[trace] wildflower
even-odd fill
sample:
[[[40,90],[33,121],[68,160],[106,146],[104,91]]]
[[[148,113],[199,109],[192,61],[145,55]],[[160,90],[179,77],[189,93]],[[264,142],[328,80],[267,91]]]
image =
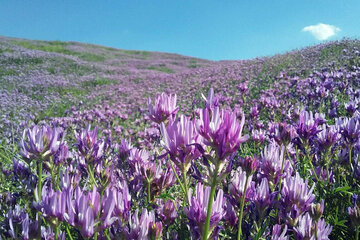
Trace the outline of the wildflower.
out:
[[[341,136],[336,126],[327,126],[329,127],[324,126],[320,129],[323,129],[317,134],[317,138],[319,145],[320,149],[326,152],[341,138]]]
[[[320,200],[322,201],[319,203],[313,204],[315,203],[311,204],[309,213],[313,220],[316,222],[320,219],[324,211],[324,200]]]
[[[155,105],[153,106],[152,107],[152,102],[150,98],[148,100],[149,118],[153,121],[159,124],[162,122],[167,122],[174,119],[176,114],[179,109],[176,105],[177,98],[176,94],[172,95],[167,95],[166,93],[162,93],[162,94],[157,96],[155,101]]]
[[[236,214],[233,206],[229,200],[226,201],[225,212],[224,219],[226,223],[232,227],[236,226],[237,221],[238,223],[238,218],[237,214]]]
[[[273,142],[269,144],[271,145],[266,146],[261,154],[260,163],[261,175],[262,175],[268,179],[270,184],[274,186],[279,182],[281,174],[281,170],[282,160],[284,158],[285,150],[284,146],[280,147],[280,146]],[[289,161],[286,157],[285,159],[283,171],[283,178],[284,178],[292,173],[292,169]]]
[[[299,217],[303,212],[310,210],[310,207],[315,198],[313,192],[315,184],[310,188],[312,189],[308,189],[308,184],[307,180],[303,180],[297,172],[296,175],[285,178],[283,187],[281,189],[281,196],[282,194],[281,200],[282,208],[281,210],[283,215],[286,216],[287,221],[292,225],[296,225]]]
[[[52,128],[48,126],[41,126],[35,125],[32,127],[24,130],[20,143],[20,154],[26,159],[30,160],[40,158],[45,159],[52,155],[54,155],[58,150],[64,138],[64,134],[60,130],[56,128]]]
[[[314,117],[312,112],[308,112],[304,110],[300,112],[300,116],[297,124],[295,128],[298,135],[301,139],[307,141],[312,138],[319,132],[321,131],[318,127],[320,123],[323,120],[320,118]]]
[[[340,130],[340,132],[344,139],[346,143],[351,145],[353,146],[358,140],[360,136],[360,128],[359,119],[354,117],[352,118],[342,118],[336,119],[336,126],[338,126]]]
[[[245,186],[247,175],[245,171],[240,168],[238,168],[236,172],[234,174],[231,180],[231,182],[229,186],[229,190],[231,194],[231,197],[237,201],[235,202],[240,202],[240,200],[244,194],[245,188],[247,189],[245,197],[245,199],[248,199],[252,197],[254,193],[254,182],[252,182],[252,176],[248,176],[247,186]]]
[[[139,217],[138,213],[138,209],[136,209],[135,213],[133,213],[129,219],[128,225],[125,229],[125,235],[126,239],[132,240],[143,239],[147,239],[149,234],[150,223],[154,221],[154,214],[153,212],[149,212],[145,209],[143,209],[140,218]]]
[[[264,214],[265,210],[272,204],[275,197],[275,195],[274,193],[270,193],[269,184],[267,178],[263,178],[260,183],[255,189],[253,200],[260,215]]]
[[[327,225],[324,219],[321,219],[317,222],[313,221],[308,212],[305,214],[299,217],[298,226],[294,227],[294,231],[296,234],[296,239],[315,239],[328,240],[330,234],[332,230],[331,226]]]
[[[219,97],[214,97],[214,92],[213,88],[210,88],[208,93],[208,97],[206,98],[202,93],[202,97],[205,101],[205,108],[209,109],[210,111],[215,108],[219,106]]]
[[[277,124],[273,124],[272,126],[273,128],[271,136],[279,145],[283,145],[282,144],[286,146],[297,136],[295,128],[291,125],[286,124],[288,123],[279,123]]]
[[[158,200],[158,205],[157,214],[158,214],[160,219],[167,225],[171,225],[175,220],[178,217],[175,204],[173,201],[169,200],[167,200],[164,204],[162,200]]]
[[[347,208],[348,213],[350,217],[351,223],[356,227],[360,226],[360,215],[359,200],[359,196],[355,194],[353,194],[352,197],[352,206]]]
[[[211,120],[210,118],[210,114],[208,109],[204,109],[200,114],[200,119],[197,121],[196,126],[197,131],[204,139],[204,144],[212,147],[215,151],[219,161],[221,162],[223,160],[229,155],[234,152],[238,149],[241,143],[245,142],[248,138],[248,136],[242,136],[242,131],[245,121],[245,116],[243,115],[240,124],[237,120],[236,114],[228,111],[220,110],[219,108],[215,108],[211,114]]]
[[[124,139],[122,139],[119,147],[119,158],[123,161],[125,161],[129,156],[130,152],[133,147],[131,143]]]
[[[287,230],[287,225],[285,225],[285,226],[282,232],[281,233],[282,228],[281,225],[276,224],[276,225],[273,226],[272,231],[271,240],[288,240],[289,238],[289,236],[286,236]]]
[[[242,169],[246,172],[247,176],[249,176],[255,173],[258,167],[259,163],[259,162],[256,156],[251,157],[249,156],[244,157],[246,158],[241,158],[239,163]]]
[[[96,126],[91,132],[91,126],[89,125],[86,129],[80,132],[75,132],[75,136],[77,140],[76,146],[78,147],[79,153],[80,151],[82,157],[87,161],[82,163],[85,164],[89,163],[92,164],[94,163],[97,164],[102,160],[102,158],[109,146],[104,140],[98,138],[97,130]]]
[[[205,225],[207,214],[208,204],[210,196],[210,187],[205,187],[205,190],[201,183],[197,183],[196,189],[195,196],[192,196],[192,189],[189,189],[189,206],[184,209],[184,211],[188,218],[189,219],[193,234],[196,239],[200,238],[202,236]],[[212,237],[209,238],[215,238],[218,233],[218,224],[223,217],[225,213],[223,208],[224,204],[223,192],[221,188],[214,200],[211,212],[210,225],[208,235]]]
[[[160,129],[164,140],[164,145],[166,149],[170,154],[170,158],[181,171],[186,173],[189,169],[191,165],[191,161],[197,158],[201,155],[199,151],[195,145],[200,143],[201,140],[200,137],[195,130],[194,123],[193,121],[183,115],[182,114],[178,120],[168,124],[166,128],[163,122]]]

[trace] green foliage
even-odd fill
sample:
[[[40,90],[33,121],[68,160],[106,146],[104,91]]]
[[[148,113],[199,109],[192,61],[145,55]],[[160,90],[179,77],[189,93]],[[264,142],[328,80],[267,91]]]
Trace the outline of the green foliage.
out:
[[[0,64],[2,65],[6,65],[10,66],[15,65],[35,65],[42,64],[44,61],[44,59],[39,57],[25,57],[27,58],[19,57],[18,58],[12,57],[8,57],[10,58],[5,58],[0,60]]]
[[[150,70],[154,70],[167,73],[174,73],[174,71],[170,69],[165,67],[165,65],[161,65],[159,66],[151,66],[146,69]]]
[[[131,80],[133,81],[133,82],[137,84],[139,84],[142,80],[142,78],[135,78]]]
[[[67,101],[69,102],[58,103],[54,103],[44,110],[39,112],[35,111],[33,112],[36,113],[37,113],[35,118],[34,121],[35,124],[39,123],[39,122],[48,118],[57,117],[65,117],[66,115],[66,111],[71,108],[75,104],[71,101]]]
[[[119,83],[115,80],[109,79],[107,78],[97,77],[93,80],[90,80],[82,82],[81,85],[83,87],[94,87],[106,85],[116,84]]]
[[[139,55],[145,57],[149,56],[150,54],[150,53],[145,51],[129,50],[118,50],[121,51],[123,53],[133,55]]]
[[[68,43],[59,41],[44,42],[36,43],[28,41],[21,41],[15,40],[17,41],[11,41],[12,43],[25,48],[30,49],[43,51],[48,52],[54,52],[63,54],[67,55],[76,56],[83,60],[88,61],[96,62],[100,62],[105,60],[105,57],[101,55],[94,54],[86,52],[80,52],[69,50],[67,47]]]
[[[10,69],[0,66],[0,79],[4,76],[17,75],[17,73],[14,69]]]
[[[50,63],[48,70],[51,74],[51,71],[58,72],[62,73],[63,75],[72,74],[70,75],[81,76],[91,74],[98,71],[99,70],[95,67],[90,65],[83,65],[78,63],[71,59],[63,58],[52,58],[54,59],[49,59],[48,63]]]

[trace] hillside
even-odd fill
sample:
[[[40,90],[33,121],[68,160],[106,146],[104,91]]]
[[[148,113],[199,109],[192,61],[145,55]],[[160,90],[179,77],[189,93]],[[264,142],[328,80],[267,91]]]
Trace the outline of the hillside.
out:
[[[283,71],[292,76],[305,77],[313,71],[329,66],[340,67],[353,58],[354,47],[360,48],[360,42],[356,40],[345,40],[338,42],[332,42],[265,58],[258,58],[250,60],[230,61],[211,61],[172,54],[153,52],[123,50],[75,42],[39,41],[0,37],[0,102],[1,116],[0,131],[5,133],[10,138],[10,130],[15,132],[30,120],[37,122],[48,118],[59,117],[69,117],[69,110],[78,106],[79,102],[83,104],[82,109],[92,109],[96,104],[99,111],[104,111],[104,105],[115,106],[120,115],[146,108],[146,99],[164,91],[178,94],[181,110],[185,112],[189,111],[194,99],[200,99],[200,92],[206,92],[210,86],[216,89],[222,96],[224,100],[237,102],[241,95],[237,88],[240,83],[246,83],[253,97],[258,97],[262,90],[270,87],[279,80],[277,76]]]
[[[360,232],[360,41],[344,39],[272,56],[239,61],[212,61],[164,53],[123,50],[73,42],[48,42],[0,37],[0,44],[0,200],[0,239],[24,237],[30,239],[90,239],[236,239],[299,239],[358,239]]]

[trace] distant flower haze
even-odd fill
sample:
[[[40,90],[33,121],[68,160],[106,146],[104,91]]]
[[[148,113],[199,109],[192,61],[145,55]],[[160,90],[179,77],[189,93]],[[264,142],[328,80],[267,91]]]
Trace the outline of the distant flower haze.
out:
[[[317,25],[313,25],[307,26],[302,29],[303,32],[308,32],[312,34],[316,39],[321,41],[326,40],[331,37],[335,35],[338,32],[342,30],[340,28],[333,25],[318,23]]]

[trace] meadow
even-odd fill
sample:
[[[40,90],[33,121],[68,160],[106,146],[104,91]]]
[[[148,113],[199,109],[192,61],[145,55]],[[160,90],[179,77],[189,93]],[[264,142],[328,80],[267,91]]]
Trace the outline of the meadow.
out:
[[[0,37],[0,239],[273,239],[319,240],[326,239],[359,239],[360,221],[360,41],[349,39],[321,44],[269,57],[235,61],[213,61],[165,53],[117,49],[75,42],[41,41]]]

